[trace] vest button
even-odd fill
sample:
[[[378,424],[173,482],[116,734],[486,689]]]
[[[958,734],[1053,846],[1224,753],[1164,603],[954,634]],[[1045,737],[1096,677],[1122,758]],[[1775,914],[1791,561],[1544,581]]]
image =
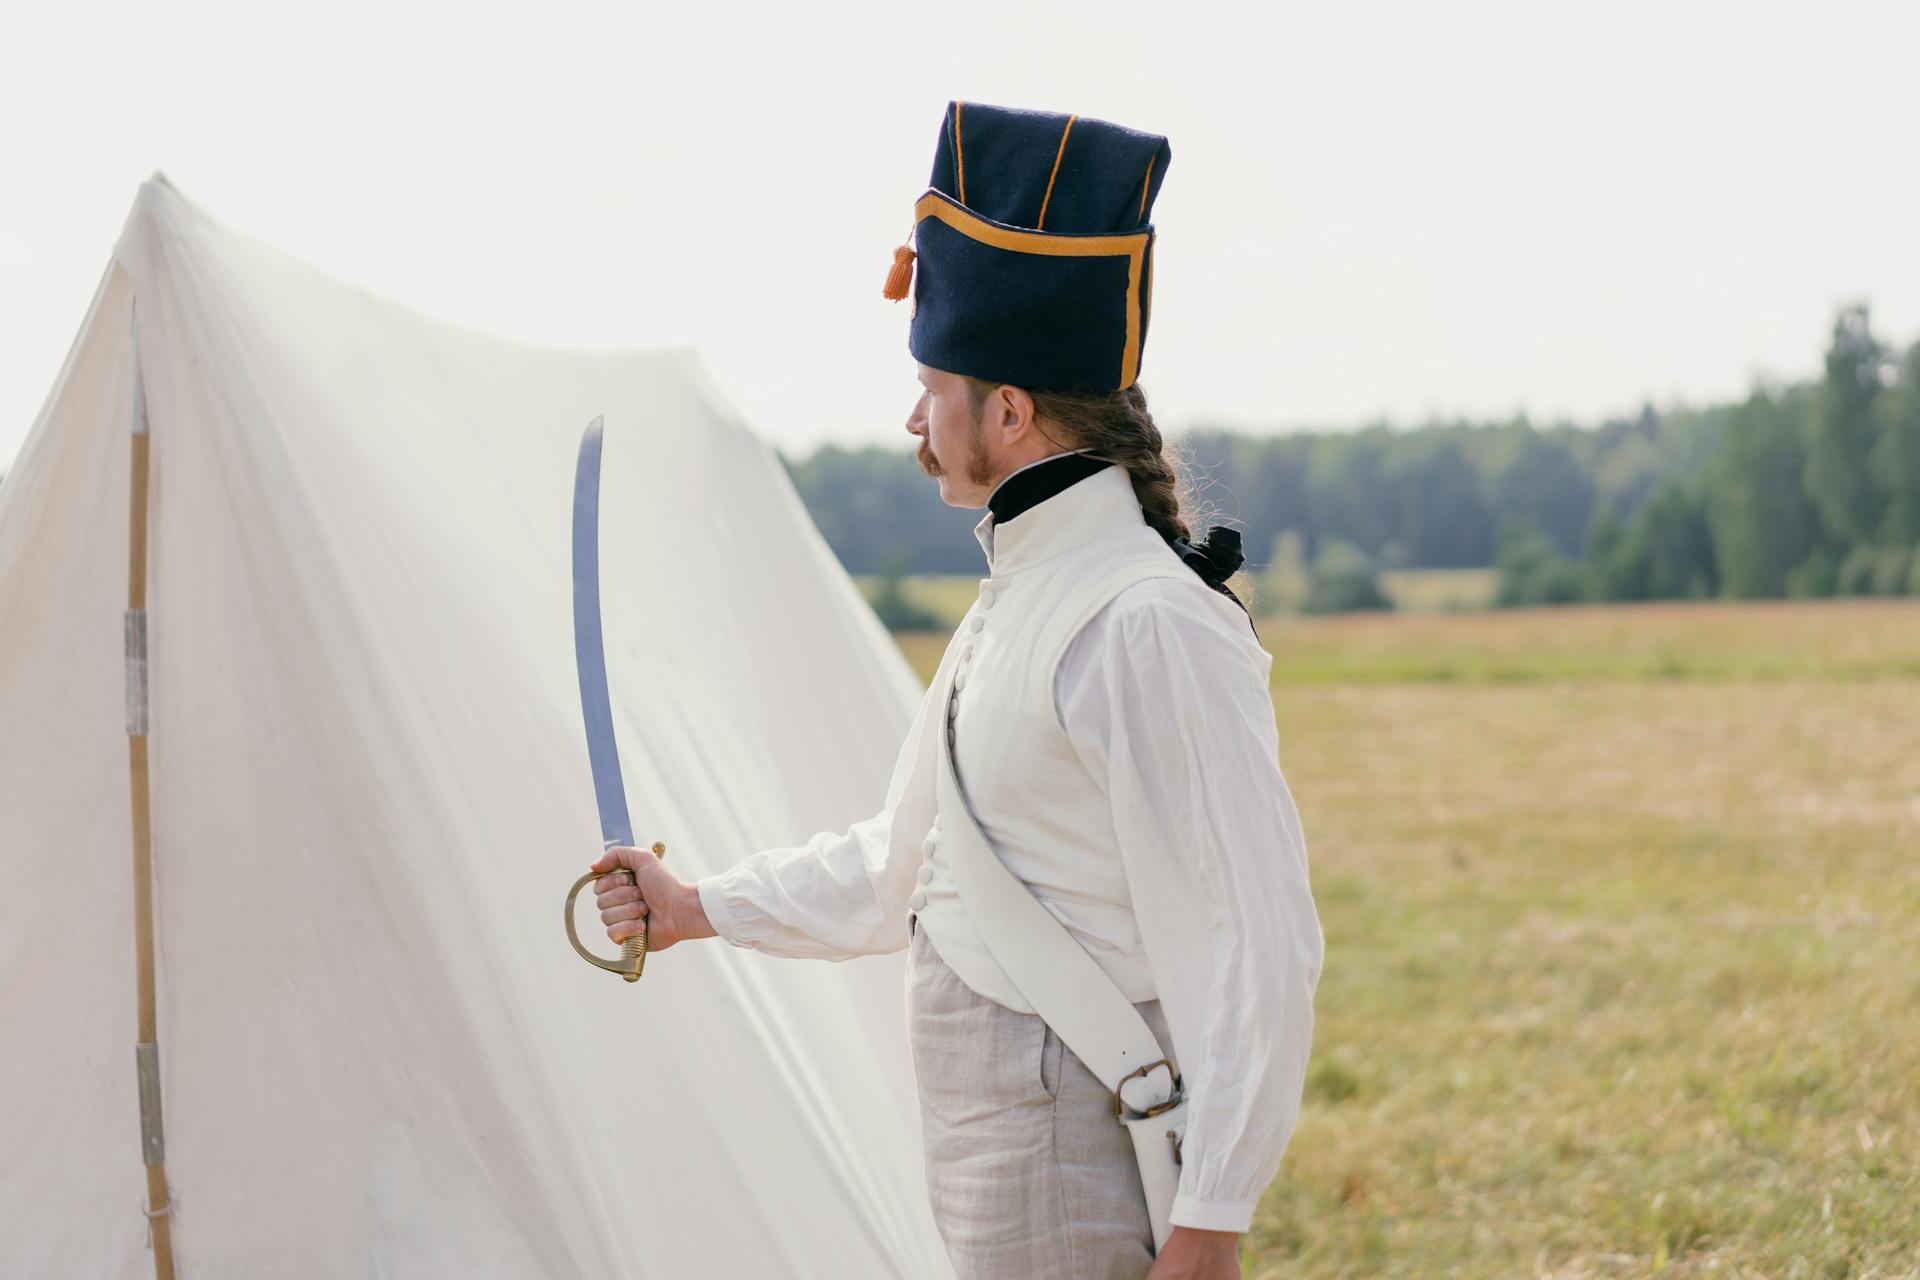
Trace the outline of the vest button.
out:
[[[935,853],[937,848],[936,840],[930,836],[923,841],[921,846],[924,857],[931,859]]]
[[[953,686],[956,691],[964,689],[967,673],[966,669],[962,668],[957,672]]]
[[[995,591],[990,587],[982,587],[979,597],[982,608],[989,608],[993,604],[995,597]]]
[[[923,864],[918,873],[918,880],[920,884],[924,885],[929,883],[933,877],[933,867],[928,864]]]
[[[926,897],[924,892],[917,890],[908,898],[908,905],[911,910],[917,912],[923,909],[926,903]]]
[[[960,654],[960,660],[964,662],[970,659],[974,651],[973,641],[969,640],[963,644]]]
[[[969,629],[974,632],[977,633],[983,629],[985,620],[982,614],[976,613],[969,621]]]

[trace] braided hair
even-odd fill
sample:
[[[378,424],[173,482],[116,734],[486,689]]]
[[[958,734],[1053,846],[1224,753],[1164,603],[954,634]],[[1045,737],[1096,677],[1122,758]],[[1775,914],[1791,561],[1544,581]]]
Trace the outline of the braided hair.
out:
[[[1030,391],[1037,417],[1058,425],[1069,439],[1061,445],[1123,467],[1129,474],[1146,521],[1208,586],[1236,601],[1253,621],[1246,605],[1227,584],[1244,561],[1239,531],[1215,523],[1204,538],[1195,543],[1186,515],[1192,486],[1174,464],[1185,460],[1178,449],[1166,442],[1152,417],[1144,391],[1137,382],[1121,391],[1102,393]],[[976,418],[996,384],[966,376],[970,397]]]

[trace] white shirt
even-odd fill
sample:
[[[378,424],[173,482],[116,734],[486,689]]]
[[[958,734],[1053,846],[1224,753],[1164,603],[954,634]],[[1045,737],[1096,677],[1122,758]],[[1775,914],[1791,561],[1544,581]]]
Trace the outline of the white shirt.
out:
[[[1296,808],[1278,765],[1277,727],[1268,686],[1272,655],[1250,664],[1246,615],[1194,575],[1137,582],[1118,592],[1071,642],[1053,678],[1056,715],[1087,769],[1109,798],[1138,931],[1104,941],[1139,953],[1166,1014],[1190,1109],[1173,1224],[1228,1231],[1246,1231],[1258,1200],[1275,1175],[1298,1113],[1324,945],[1307,878],[1306,847]],[[846,937],[851,894],[867,905],[880,882],[894,883],[890,807],[840,833],[820,831],[802,846],[765,850],[697,884],[708,921],[731,944],[782,956],[842,959],[881,947],[857,949]],[[991,513],[975,529],[991,561]],[[885,911],[902,919],[908,908],[902,891]]]

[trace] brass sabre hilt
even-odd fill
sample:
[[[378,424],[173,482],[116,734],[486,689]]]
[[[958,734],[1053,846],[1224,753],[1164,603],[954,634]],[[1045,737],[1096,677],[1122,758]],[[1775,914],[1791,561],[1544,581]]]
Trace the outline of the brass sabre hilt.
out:
[[[609,961],[596,956],[583,945],[577,934],[574,921],[574,904],[581,889],[604,874],[590,870],[574,883],[566,898],[565,911],[565,927],[570,942],[577,953],[592,965],[621,975],[626,982],[637,982],[642,975],[646,954],[651,912],[640,919],[640,932],[624,940],[620,961]],[[637,883],[633,872],[625,868],[617,868],[611,873],[623,886]],[[650,849],[663,860],[666,849],[664,842],[655,842]]]

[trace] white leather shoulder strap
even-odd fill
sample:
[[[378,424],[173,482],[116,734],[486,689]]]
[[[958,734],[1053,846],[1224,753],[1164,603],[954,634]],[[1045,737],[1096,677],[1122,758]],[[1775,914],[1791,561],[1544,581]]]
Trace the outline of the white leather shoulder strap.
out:
[[[1173,1096],[1172,1068],[1151,1069],[1168,1058],[1140,1013],[1086,951],[998,857],[973,818],[962,797],[947,733],[938,727],[937,800],[948,863],[971,923],[1002,969],[1048,1025],[1109,1089],[1120,1089],[1120,1099],[1139,1112],[1158,1108]],[[948,705],[954,694],[950,672],[940,693],[941,722],[948,722]]]

